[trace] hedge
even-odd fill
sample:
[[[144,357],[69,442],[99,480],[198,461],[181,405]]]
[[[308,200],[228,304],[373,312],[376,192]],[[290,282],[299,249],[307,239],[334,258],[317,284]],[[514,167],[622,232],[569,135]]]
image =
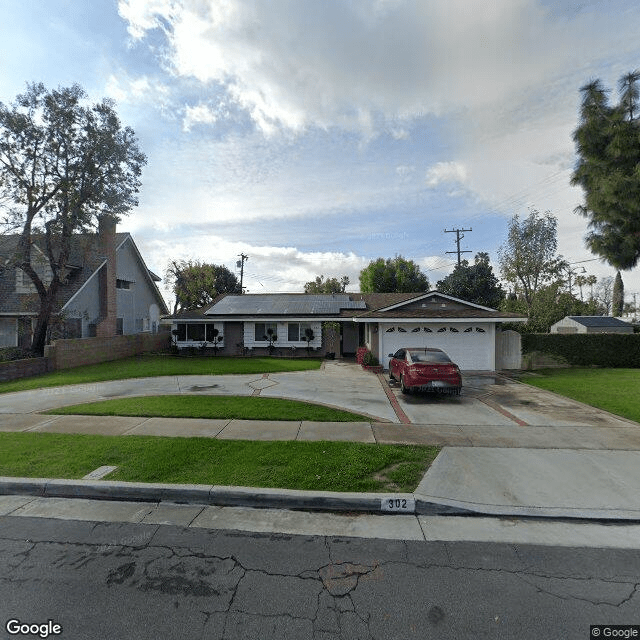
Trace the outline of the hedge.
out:
[[[524,355],[535,352],[549,354],[563,358],[571,365],[582,366],[596,366],[630,368],[640,368],[640,334],[612,334],[603,333],[599,334],[522,334],[522,351]]]

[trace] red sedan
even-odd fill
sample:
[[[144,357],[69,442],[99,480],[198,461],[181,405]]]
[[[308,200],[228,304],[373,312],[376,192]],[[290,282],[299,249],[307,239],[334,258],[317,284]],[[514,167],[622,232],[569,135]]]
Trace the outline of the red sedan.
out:
[[[402,393],[406,394],[416,390],[436,392],[442,392],[459,395],[462,387],[462,380],[459,367],[440,349],[432,348],[401,348],[394,354],[390,354],[389,375],[391,380],[397,380],[400,384]]]

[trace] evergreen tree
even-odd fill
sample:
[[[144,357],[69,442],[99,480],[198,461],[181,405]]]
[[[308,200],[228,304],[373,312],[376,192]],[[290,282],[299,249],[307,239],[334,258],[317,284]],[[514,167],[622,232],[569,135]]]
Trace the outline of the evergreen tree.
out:
[[[324,279],[324,275],[316,276],[315,280],[305,283],[304,288],[304,292],[308,294],[329,294],[344,293],[346,288],[350,283],[349,277],[345,275],[338,280],[336,277]]]
[[[624,286],[620,272],[618,271],[616,275],[613,287],[612,300],[612,316],[617,317],[622,316],[624,307]]]
[[[582,187],[585,197],[584,204],[576,208],[576,212],[588,218],[590,231],[586,238],[588,248],[618,269],[625,270],[635,267],[640,257],[640,126],[639,91],[640,71],[632,71],[619,80],[620,100],[619,105],[609,106],[606,91],[598,79],[581,87],[582,99],[579,125],[573,135],[579,159],[573,174],[571,183]]]
[[[241,294],[240,285],[236,276],[226,267],[222,265],[209,264],[198,261],[173,260],[168,266],[165,273],[165,279],[172,285],[175,298],[174,313],[201,308],[211,303],[217,295],[224,293]]]
[[[416,263],[401,256],[397,256],[392,259],[379,258],[373,261],[360,272],[360,291],[364,293],[383,292],[427,292],[429,288],[429,280]]]
[[[497,308],[505,298],[505,293],[497,278],[494,274],[487,253],[481,252],[475,256],[475,264],[470,266],[466,259],[455,267],[452,273],[437,283],[438,291],[473,303],[492,308]]]

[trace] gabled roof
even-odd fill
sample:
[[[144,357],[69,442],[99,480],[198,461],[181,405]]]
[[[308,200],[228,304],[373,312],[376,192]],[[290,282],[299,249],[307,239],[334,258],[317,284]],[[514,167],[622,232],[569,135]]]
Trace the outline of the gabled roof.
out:
[[[633,328],[631,324],[614,317],[602,316],[568,316],[566,317],[586,327],[622,327]]]
[[[466,301],[435,291],[422,293],[400,294],[393,293],[381,294],[351,294],[361,296],[367,304],[367,312],[359,314],[359,318],[385,319],[405,318],[409,319],[414,318],[485,318],[506,319],[515,321],[527,319],[520,314],[502,312]],[[421,304],[417,308],[415,304]]]
[[[510,320],[527,320],[518,314],[505,313],[463,301],[436,291],[415,293],[374,293],[312,294],[297,293],[249,294],[238,295],[226,294],[219,296],[209,305],[198,310],[184,311],[169,317],[176,320],[233,319],[247,319],[261,317],[310,317],[365,320],[370,319],[421,318],[456,318]],[[424,301],[424,306],[406,308]]]
[[[87,233],[72,236],[68,265],[71,269],[67,282],[61,285],[57,295],[55,309],[59,310],[73,298],[103,264],[105,259],[97,234]],[[28,294],[16,294],[16,268],[11,265],[12,256],[16,249],[19,237],[17,234],[0,236],[0,314],[11,314],[37,313],[40,306],[38,293]],[[118,249],[128,240],[132,242],[144,268],[146,267],[130,234],[125,232],[115,234],[115,244]],[[34,235],[33,244],[44,253],[44,237]],[[166,304],[154,283],[153,285],[162,303],[162,313],[167,311]],[[149,278],[152,283],[157,277],[149,271]]]

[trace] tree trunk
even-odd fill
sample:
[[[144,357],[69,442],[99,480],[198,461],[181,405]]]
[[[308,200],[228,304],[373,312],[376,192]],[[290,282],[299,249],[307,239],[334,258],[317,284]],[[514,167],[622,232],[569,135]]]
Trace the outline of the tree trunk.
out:
[[[33,335],[31,349],[38,356],[43,356],[47,338],[47,332],[50,320],[53,310],[58,287],[58,283],[55,279],[47,290],[45,297],[40,299],[40,306]]]

